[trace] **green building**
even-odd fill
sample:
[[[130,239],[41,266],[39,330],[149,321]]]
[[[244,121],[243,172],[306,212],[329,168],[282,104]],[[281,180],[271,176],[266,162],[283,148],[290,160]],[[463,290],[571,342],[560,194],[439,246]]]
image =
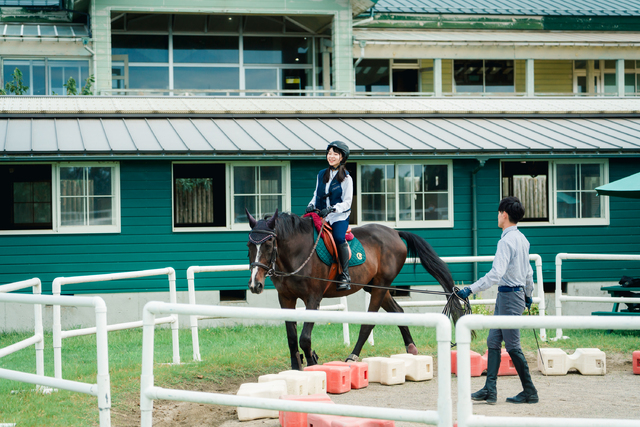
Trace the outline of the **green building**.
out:
[[[547,307],[552,312],[556,253],[639,254],[638,201],[596,196],[595,187],[640,171],[640,31],[640,8],[630,9],[629,2],[613,1],[594,11],[578,0],[564,9],[550,10],[537,1],[472,1],[462,10],[445,1],[343,0],[299,1],[226,1],[18,0],[0,2],[0,59],[6,96],[0,96],[0,191],[5,202],[0,218],[0,285],[38,276],[49,293],[53,278],[174,267],[180,300],[186,302],[188,266],[248,264],[246,207],[256,216],[281,210],[302,214],[312,195],[318,170],[324,167],[326,143],[338,139],[352,147],[349,169],[356,182],[352,226],[375,222],[421,234],[441,256],[493,255],[500,235],[496,220],[497,203],[504,195],[519,195],[528,210],[520,228],[531,241],[531,252],[542,255]],[[63,286],[63,294],[99,294],[108,301],[110,322],[136,320],[146,300],[167,300],[167,279],[160,277]],[[256,296],[247,293],[248,272],[205,273],[197,277],[198,302],[277,306],[275,290]],[[597,294],[601,284],[640,274],[639,263],[574,261],[563,266],[563,280],[570,293]],[[436,285],[435,279],[408,266],[394,283],[403,289]],[[491,264],[451,264],[455,282],[468,284],[487,271]],[[21,307],[0,306],[0,329],[30,327]],[[363,295],[350,296],[350,309],[363,308]],[[570,311],[588,315],[585,305],[568,306]],[[70,325],[82,323],[84,318],[68,316]]]

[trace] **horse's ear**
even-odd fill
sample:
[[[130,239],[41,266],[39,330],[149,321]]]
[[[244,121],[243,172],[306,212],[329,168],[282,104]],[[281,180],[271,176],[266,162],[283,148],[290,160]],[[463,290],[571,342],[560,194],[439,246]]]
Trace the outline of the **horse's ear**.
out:
[[[254,217],[250,214],[247,208],[245,208],[245,211],[251,228],[253,229],[255,226],[257,222]]]
[[[267,221],[267,225],[270,229],[274,229],[275,227],[275,222],[277,219],[278,215],[278,211],[277,208],[273,216]]]

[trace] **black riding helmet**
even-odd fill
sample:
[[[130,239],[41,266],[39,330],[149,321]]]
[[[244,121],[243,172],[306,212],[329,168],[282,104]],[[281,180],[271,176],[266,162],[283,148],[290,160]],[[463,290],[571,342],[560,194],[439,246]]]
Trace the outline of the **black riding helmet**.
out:
[[[326,152],[328,153],[329,149],[332,148],[341,152],[342,154],[342,159],[341,164],[345,164],[349,156],[350,152],[350,150],[347,144],[341,141],[332,141],[327,147]]]

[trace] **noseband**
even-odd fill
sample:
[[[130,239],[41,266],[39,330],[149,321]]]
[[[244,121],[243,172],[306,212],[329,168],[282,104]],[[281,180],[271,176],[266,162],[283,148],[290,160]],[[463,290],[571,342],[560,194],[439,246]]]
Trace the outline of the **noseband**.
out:
[[[258,262],[252,262],[250,265],[251,268],[258,267],[266,270],[266,277],[274,275],[276,266],[275,265],[277,257],[277,235],[274,231],[262,229],[257,230],[253,230],[249,235],[249,241],[255,245],[259,245],[267,241],[272,238],[274,238],[274,246],[272,251],[271,258],[268,265]]]

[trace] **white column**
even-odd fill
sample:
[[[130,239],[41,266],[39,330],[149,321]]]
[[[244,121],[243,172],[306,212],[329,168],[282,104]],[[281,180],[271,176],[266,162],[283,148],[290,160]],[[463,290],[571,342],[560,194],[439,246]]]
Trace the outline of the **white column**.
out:
[[[624,74],[625,68],[625,59],[618,59],[616,62],[616,82],[617,96],[621,97],[625,96],[625,72]]]
[[[434,92],[436,97],[442,97],[443,94],[442,89],[442,58],[433,59],[433,78]]]
[[[527,59],[526,62],[525,76],[526,96],[529,97],[533,97],[535,92],[534,79],[534,59]]]

